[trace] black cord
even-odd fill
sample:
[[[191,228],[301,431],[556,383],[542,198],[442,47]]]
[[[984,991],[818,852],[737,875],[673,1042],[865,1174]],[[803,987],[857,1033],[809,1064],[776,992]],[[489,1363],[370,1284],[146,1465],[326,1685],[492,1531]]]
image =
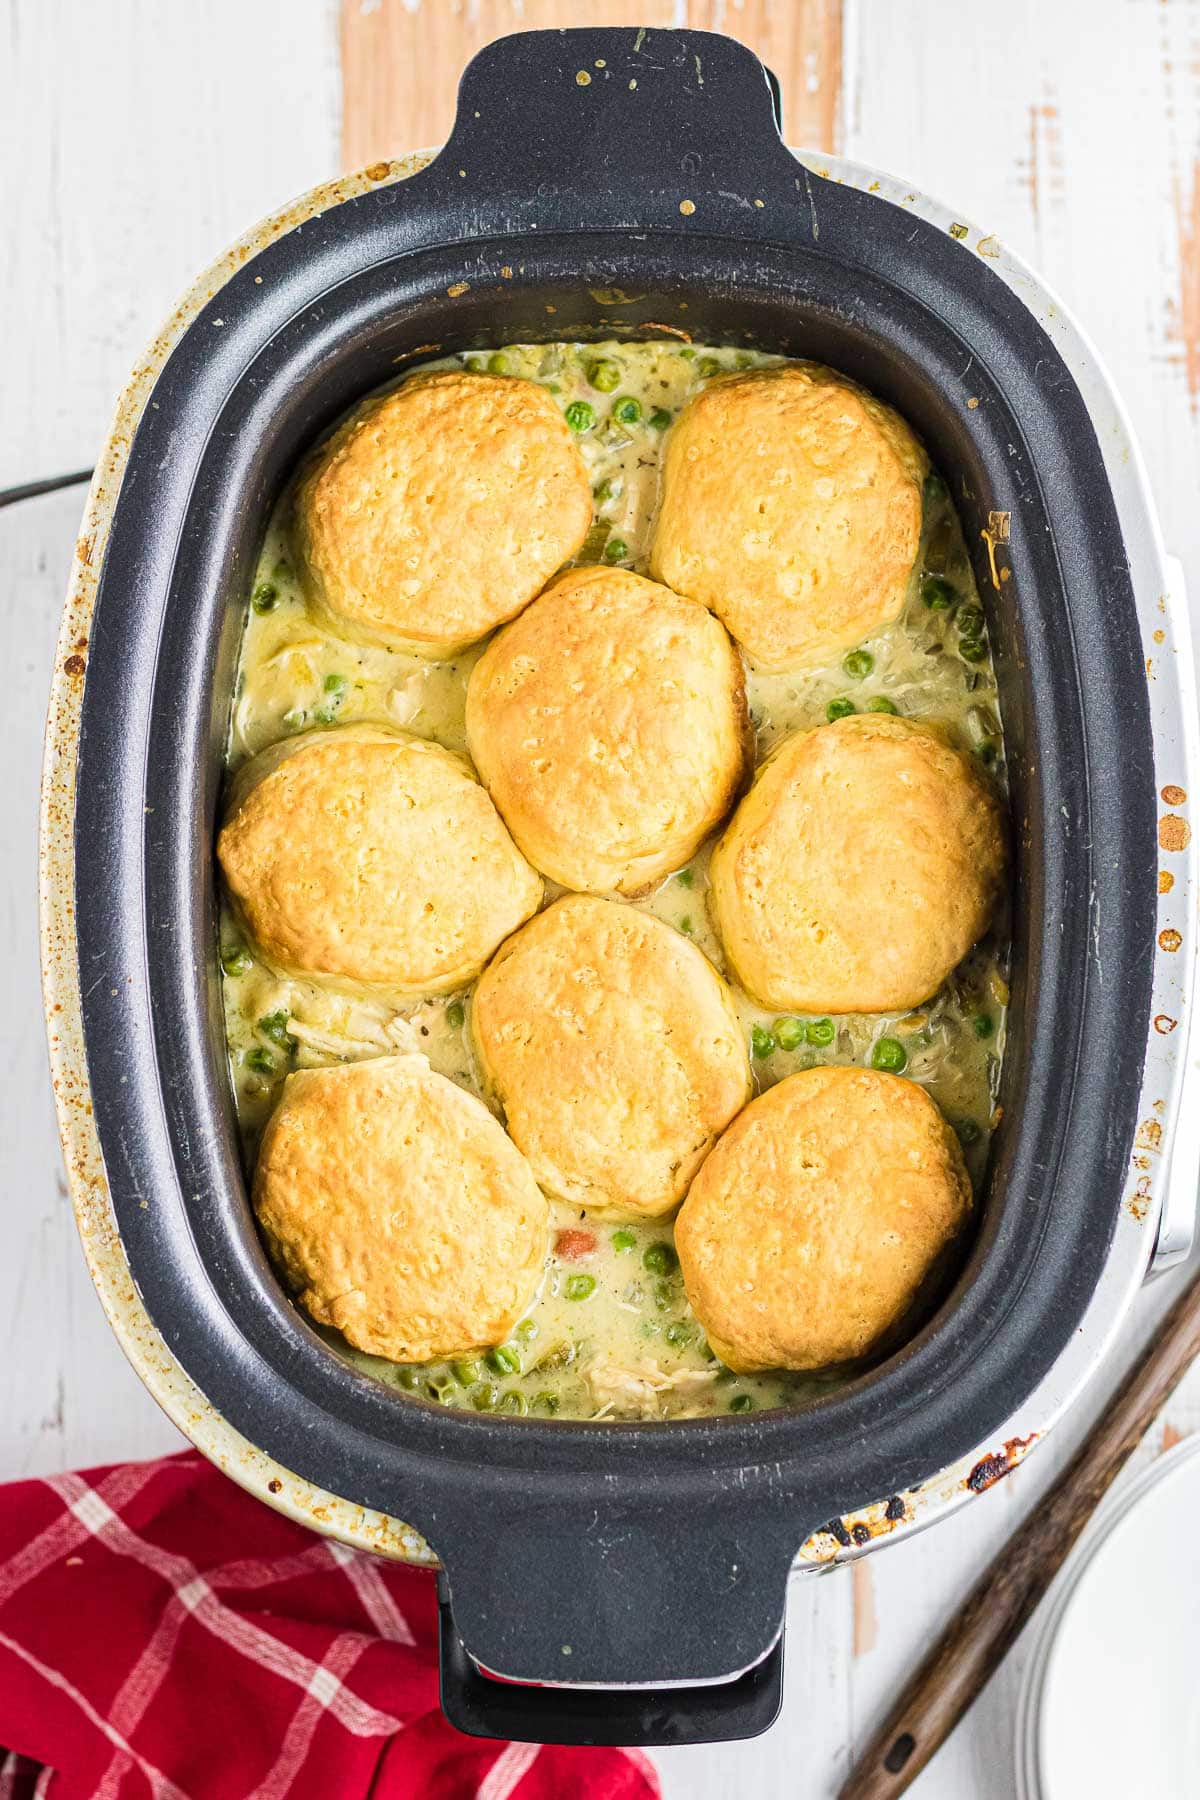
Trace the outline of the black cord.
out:
[[[91,468],[34,482],[0,491],[0,508],[66,488],[90,482],[94,472]]]

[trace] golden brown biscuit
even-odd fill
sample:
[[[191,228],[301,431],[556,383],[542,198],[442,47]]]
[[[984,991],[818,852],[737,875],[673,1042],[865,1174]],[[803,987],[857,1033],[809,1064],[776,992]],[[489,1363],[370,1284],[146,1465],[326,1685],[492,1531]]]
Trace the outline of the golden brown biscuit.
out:
[[[319,1324],[336,1327],[355,1348],[403,1363],[464,1354],[502,1342],[534,1298],[547,1250],[549,1209],[525,1160],[484,1105],[414,1056],[399,1056],[291,1074],[263,1138],[254,1181],[254,1206],[269,1249],[300,1304]]]
[[[720,1359],[739,1372],[778,1368],[817,1369],[865,1356],[901,1323],[938,1260],[966,1221],[973,1198],[956,1136],[924,1089],[900,1077],[862,1069],[823,1067],[789,1076],[748,1105],[715,1147],[698,1174],[676,1221],[675,1240],[689,1300]]]
[[[650,556],[654,577],[709,606],[764,671],[811,667],[827,662],[899,617],[919,547],[926,454],[899,415],[824,368],[809,364],[735,376],[707,387],[684,409],[667,442],[661,506]]]
[[[794,735],[767,761],[713,854],[710,873],[714,916],[728,956],[747,991],[766,1008],[822,1013],[879,1012],[913,1007],[927,1001],[988,926],[1006,866],[1001,808],[969,758],[914,721],[883,715],[859,715]]]
[[[335,628],[366,641],[414,647],[443,657],[480,638],[519,612],[580,547],[593,520],[590,480],[575,440],[547,389],[529,380],[446,372],[416,377],[359,410],[324,447],[298,492],[295,515],[297,544],[310,597],[329,616]]]
[[[449,991],[472,979],[497,944],[538,909],[543,884],[517,850],[495,809],[465,761],[433,743],[375,727],[352,726],[295,737],[263,753],[238,774],[229,816],[217,842],[222,870],[254,938],[272,965],[341,986],[399,996]]]
[[[720,623],[702,606],[627,571],[588,567],[568,573],[496,637],[470,675],[466,709],[467,739],[476,767],[525,856],[560,885],[583,891],[635,893],[683,864],[727,813],[748,770],[751,740],[740,659]]]
[[[592,897],[570,896],[554,904],[504,946],[482,976],[472,1004],[472,1027],[485,1076],[505,1107],[509,1130],[546,1192],[612,1217],[660,1217],[675,1208],[712,1142],[749,1096],[750,1084],[746,1045],[728,989],[701,952],[680,933],[635,909]]]

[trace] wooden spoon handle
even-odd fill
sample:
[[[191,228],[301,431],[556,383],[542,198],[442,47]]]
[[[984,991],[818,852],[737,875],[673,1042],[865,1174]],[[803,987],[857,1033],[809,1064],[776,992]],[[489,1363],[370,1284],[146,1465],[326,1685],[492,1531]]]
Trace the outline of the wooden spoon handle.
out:
[[[1091,1435],[1027,1521],[1019,1527],[983,1575],[904,1690],[840,1791],[839,1800],[893,1800],[907,1789],[979,1695],[1035,1609],[1108,1488],[1200,1350],[1200,1274],[1194,1278],[1162,1322],[1153,1341],[1122,1383]]]

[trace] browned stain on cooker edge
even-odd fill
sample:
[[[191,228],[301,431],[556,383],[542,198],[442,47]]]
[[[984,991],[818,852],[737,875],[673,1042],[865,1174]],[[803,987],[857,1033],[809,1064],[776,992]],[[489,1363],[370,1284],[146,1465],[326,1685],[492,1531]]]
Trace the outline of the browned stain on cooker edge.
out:
[[[1021,1462],[1037,1438],[1036,1433],[1026,1437],[1017,1437],[1007,1440],[1000,1451],[984,1456],[972,1467],[963,1484],[975,1494],[982,1493],[1005,1476]]]
[[[1191,827],[1185,819],[1175,814],[1166,814],[1160,818],[1158,830],[1159,845],[1164,851],[1177,853],[1185,850],[1190,842],[1191,836]]]
[[[628,27],[633,35],[679,26],[697,30],[718,30],[747,44],[779,78],[786,98],[788,141],[813,149],[835,152],[840,148],[842,99],[842,0],[743,0],[736,8],[716,0],[558,0],[477,0],[473,6],[450,9],[434,0],[388,0],[368,8],[359,0],[343,0],[340,33],[343,92],[342,158],[345,169],[361,168],[410,149],[444,142],[453,122],[458,81],[464,65],[487,43],[510,32],[578,26]],[[585,85],[571,79],[569,104],[586,104],[589,90],[610,75],[593,69]]]

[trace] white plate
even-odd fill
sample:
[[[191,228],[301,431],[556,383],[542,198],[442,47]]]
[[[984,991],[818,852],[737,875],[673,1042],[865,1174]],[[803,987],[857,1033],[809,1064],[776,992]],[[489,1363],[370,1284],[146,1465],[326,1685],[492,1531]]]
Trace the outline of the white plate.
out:
[[[1034,1800],[1142,1800],[1198,1800],[1200,1786],[1200,1440],[1190,1439],[1156,1462],[1089,1532],[1056,1583],[1041,1637],[1030,1663],[1018,1718],[1017,1763],[1023,1791]]]

